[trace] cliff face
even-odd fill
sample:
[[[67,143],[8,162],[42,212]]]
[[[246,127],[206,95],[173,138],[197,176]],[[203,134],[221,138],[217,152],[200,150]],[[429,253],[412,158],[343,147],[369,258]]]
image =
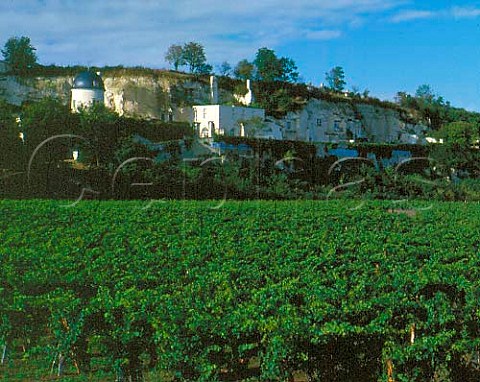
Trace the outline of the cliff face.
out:
[[[293,140],[329,142],[336,142],[354,139],[366,139],[371,142],[406,143],[417,143],[422,137],[425,126],[407,123],[398,111],[364,103],[331,102],[323,100],[311,99],[300,111],[288,113],[286,119],[276,122],[281,125],[284,138]]]
[[[121,115],[168,119],[169,113],[173,118],[182,116],[186,108],[195,103],[207,103],[209,96],[209,85],[201,82],[178,78],[147,75],[129,76],[108,75],[102,75],[105,86],[105,104]],[[73,77],[66,76],[46,77],[35,77],[21,78],[0,73],[0,97],[5,99],[10,103],[18,105],[25,101],[35,101],[47,96],[58,98],[65,103],[70,103],[70,92],[73,82]]]
[[[310,99],[299,112],[290,113],[282,120],[271,120],[280,127],[284,139],[308,141],[338,141],[365,138],[372,142],[393,142],[416,143],[414,135],[419,135],[425,127],[406,123],[398,111],[363,103],[333,102],[315,99]],[[180,121],[193,121],[192,105],[210,104],[211,96],[210,84],[204,80],[195,80],[191,76],[170,74],[122,74],[114,75],[107,72],[102,75],[105,86],[105,104],[121,115]],[[35,101],[47,96],[58,98],[68,105],[70,101],[70,91],[74,77],[63,76],[19,78],[0,71],[0,97],[5,99],[10,103],[18,105],[25,101]],[[220,88],[218,95],[221,104],[235,100],[232,92]]]
[[[35,101],[48,96],[58,98],[67,103],[70,97],[70,90],[74,79],[59,77],[25,78],[19,78],[15,76],[5,75],[0,75],[0,97],[4,99],[9,103],[19,105],[25,101]]]

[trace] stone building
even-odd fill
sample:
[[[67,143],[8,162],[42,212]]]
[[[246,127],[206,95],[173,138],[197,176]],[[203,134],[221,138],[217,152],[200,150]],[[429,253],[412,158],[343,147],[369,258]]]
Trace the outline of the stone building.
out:
[[[252,137],[276,139],[282,139],[280,131],[270,124],[265,121],[265,109],[242,106],[224,105],[219,104],[218,89],[218,83],[216,77],[211,75],[210,82],[209,105],[196,105],[192,107],[193,113],[193,124],[197,135],[201,138],[210,138],[216,135],[221,135],[245,137]],[[247,85],[248,94],[244,96],[249,99],[244,100],[246,104],[250,104],[253,97],[250,86],[250,82],[248,80]]]
[[[264,109],[253,108],[223,105],[198,105],[193,107],[193,123],[198,136],[202,138],[210,138],[216,135],[241,136],[247,136],[252,135],[257,126],[260,131],[265,117],[265,113]]]
[[[85,108],[97,103],[104,104],[104,95],[105,89],[103,81],[99,74],[87,71],[80,73],[75,77],[71,91],[71,110],[74,112],[78,112],[80,108]]]

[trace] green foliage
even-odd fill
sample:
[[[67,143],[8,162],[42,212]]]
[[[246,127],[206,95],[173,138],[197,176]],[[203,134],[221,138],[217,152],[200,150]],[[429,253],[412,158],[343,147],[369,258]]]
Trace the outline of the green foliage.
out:
[[[431,86],[427,84],[423,84],[418,87],[415,94],[415,97],[422,99],[427,102],[430,103],[434,102],[437,98],[432,87]]]
[[[259,49],[256,54],[254,62],[253,62],[256,68],[256,79],[271,82],[276,80],[280,78],[282,74],[282,68],[281,63],[273,50],[264,47]]]
[[[338,66],[334,67],[330,71],[325,74],[325,79],[330,89],[336,92],[342,92],[344,89],[346,84],[344,71],[342,67]]]
[[[118,115],[101,104],[95,104],[87,108],[81,109],[79,113],[79,123],[76,133],[86,139],[81,141],[81,147],[92,154],[94,163],[97,168],[102,164],[105,165],[110,162],[113,155],[113,147],[112,143],[116,142],[119,138],[119,132],[118,125],[119,119]]]
[[[165,55],[165,60],[173,66],[175,71],[177,71],[179,67],[187,65],[191,74],[211,74],[213,67],[207,63],[204,47],[200,43],[192,42],[188,42],[182,46],[174,44],[169,47]]]
[[[269,82],[277,81],[292,82],[296,82],[298,78],[297,68],[294,61],[290,58],[282,57],[278,58],[273,50],[263,47],[258,50],[254,60],[256,79],[259,80]]]
[[[23,158],[22,162],[26,168],[28,160],[33,162],[36,173],[39,167],[43,168],[47,171],[55,166],[57,161],[64,159],[70,156],[69,152],[71,141],[68,137],[59,137],[64,134],[73,134],[75,123],[76,125],[76,117],[70,113],[68,106],[63,105],[59,100],[52,98],[44,98],[38,102],[28,104],[23,107],[20,114],[21,122],[21,128],[24,138],[24,145],[21,151]]]
[[[480,133],[478,125],[472,123],[461,121],[456,122],[452,122],[444,125],[436,132],[435,136],[439,138],[444,140],[445,143],[452,144],[456,144],[467,147],[476,144],[480,137]]]
[[[129,67],[125,67],[121,65],[115,66],[91,67],[87,67],[79,65],[73,66],[64,66],[50,65],[46,66],[38,65],[28,71],[28,76],[75,76],[80,72],[90,70],[95,72],[100,71],[103,76],[121,77],[124,76],[146,76],[154,78],[171,78],[177,80],[192,80],[196,78],[191,74],[179,72],[174,72],[164,69],[158,69],[146,68],[141,66]]]
[[[248,89],[245,83],[243,82],[236,84],[234,90],[234,94],[243,96],[247,94],[248,90]]]
[[[239,61],[234,70],[234,72],[235,78],[243,80],[249,79],[253,79],[253,76],[255,68],[254,64],[245,59]]]
[[[16,121],[18,117],[17,108],[11,105],[7,104],[5,100],[0,99],[0,150],[2,154],[0,157],[0,168],[6,171],[6,169],[17,170],[22,166],[21,154],[23,149],[23,144],[19,136],[21,131],[20,127]]]
[[[303,100],[309,96],[307,88],[305,85],[293,84],[277,81],[272,82],[258,81],[253,84],[253,89],[255,96],[256,103],[266,110],[266,114],[279,118],[285,116],[287,112],[300,109],[303,104]]]
[[[474,178],[480,177],[480,166],[479,168],[480,153],[478,149],[456,143],[451,144],[436,144],[432,146],[431,152],[431,156],[439,169],[445,176],[452,177],[456,171],[457,172],[462,173],[464,177],[467,175]]]
[[[405,92],[398,92],[396,97],[396,103],[402,107],[408,109],[417,113],[424,124],[435,130],[439,130],[444,125],[453,122],[468,122],[476,125],[480,125],[480,113],[466,111],[466,110],[452,107],[449,102],[444,100],[443,97],[436,94],[430,85],[424,84],[417,89],[415,97]]]
[[[140,381],[144,371],[159,368],[178,381],[244,380],[251,376],[263,380],[287,380],[296,371],[302,371],[312,381],[354,380],[363,381],[389,380],[424,382],[442,374],[442,381],[456,382],[480,379],[475,360],[479,349],[478,300],[479,281],[478,246],[479,206],[466,203],[414,203],[368,202],[358,209],[358,201],[298,202],[226,202],[221,208],[213,209],[218,202],[81,202],[73,208],[62,208],[63,202],[41,201],[2,201],[0,207],[3,221],[0,232],[0,317],[1,339],[26,345],[25,364],[28,358],[43,357],[42,368],[61,352],[71,361],[75,359],[85,379],[97,377],[89,371],[98,363],[125,380]],[[28,241],[21,232],[28,225]],[[388,375],[388,365],[393,365],[393,374]],[[255,361],[259,368],[247,367]]]
[[[154,143],[159,142],[178,140],[194,136],[193,135],[193,130],[189,122],[164,122],[156,120],[149,120],[125,117],[120,117],[118,123],[122,137],[129,137],[133,135],[139,135]]]
[[[232,73],[232,68],[230,64],[226,61],[225,61],[221,63],[218,68],[218,73],[222,76],[230,76]]]
[[[172,44],[168,49],[165,55],[165,60],[174,66],[174,70],[177,71],[179,67],[179,66],[183,66],[186,62],[185,61],[183,47],[180,45]]]
[[[22,36],[20,37],[12,37],[8,39],[1,51],[5,60],[15,74],[19,74],[22,75],[28,73],[28,71],[36,65],[37,57],[35,53],[35,49],[31,43],[29,37]]]
[[[286,57],[281,57],[279,61],[282,69],[281,80],[287,82],[297,82],[299,77],[298,68],[295,63],[293,59]]]
[[[183,50],[183,59],[185,63],[189,68],[190,73],[208,74],[211,70],[211,66],[207,64],[206,59],[204,48],[201,44],[194,42],[184,43]]]

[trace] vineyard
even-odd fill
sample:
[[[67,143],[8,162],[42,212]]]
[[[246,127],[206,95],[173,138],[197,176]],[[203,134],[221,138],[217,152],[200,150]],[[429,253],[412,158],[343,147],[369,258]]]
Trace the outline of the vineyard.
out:
[[[338,201],[244,202],[187,201],[149,202],[84,201],[74,205],[64,201],[5,201],[0,201],[0,379],[15,381],[47,380],[158,381],[453,381],[480,381],[480,205],[471,203],[414,203]]]

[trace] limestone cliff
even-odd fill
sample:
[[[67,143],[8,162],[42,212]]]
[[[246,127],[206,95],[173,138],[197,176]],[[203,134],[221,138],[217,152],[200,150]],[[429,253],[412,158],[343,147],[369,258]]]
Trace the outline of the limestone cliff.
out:
[[[190,76],[153,75],[149,74],[129,75],[120,75],[104,73],[102,77],[105,85],[105,104],[121,115],[135,116],[161,119],[188,120],[191,114],[190,106],[194,104],[203,104],[208,103],[210,91],[208,83],[193,80]],[[58,98],[65,103],[69,103],[70,97],[70,90],[73,83],[73,76],[33,77],[21,78],[4,73],[0,75],[0,97],[5,99],[10,103],[18,105],[25,101],[34,101],[47,96]]]
[[[360,102],[334,102],[315,99],[310,99],[300,111],[288,113],[285,119],[277,122],[281,127],[284,139],[318,142],[334,142],[363,139],[372,142],[405,143],[420,143],[423,132],[427,129],[424,125],[408,123],[398,110]]]
[[[414,143],[425,127],[408,123],[398,110],[364,103],[360,100],[353,102],[337,102],[315,99],[310,99],[298,112],[290,113],[282,120],[269,119],[280,128],[284,139],[311,141],[341,141],[351,139],[367,139],[372,142],[395,142]],[[106,72],[102,74],[105,86],[105,104],[121,115],[181,121],[193,121],[192,105],[210,103],[211,93],[209,81],[204,78],[195,78],[185,74],[156,71],[132,73]],[[68,105],[70,98],[70,91],[73,81],[73,76],[51,76],[20,78],[0,72],[0,97],[11,103],[18,105],[25,101],[37,100],[47,96],[56,97]],[[218,97],[220,103],[234,102],[232,91],[220,87]]]

